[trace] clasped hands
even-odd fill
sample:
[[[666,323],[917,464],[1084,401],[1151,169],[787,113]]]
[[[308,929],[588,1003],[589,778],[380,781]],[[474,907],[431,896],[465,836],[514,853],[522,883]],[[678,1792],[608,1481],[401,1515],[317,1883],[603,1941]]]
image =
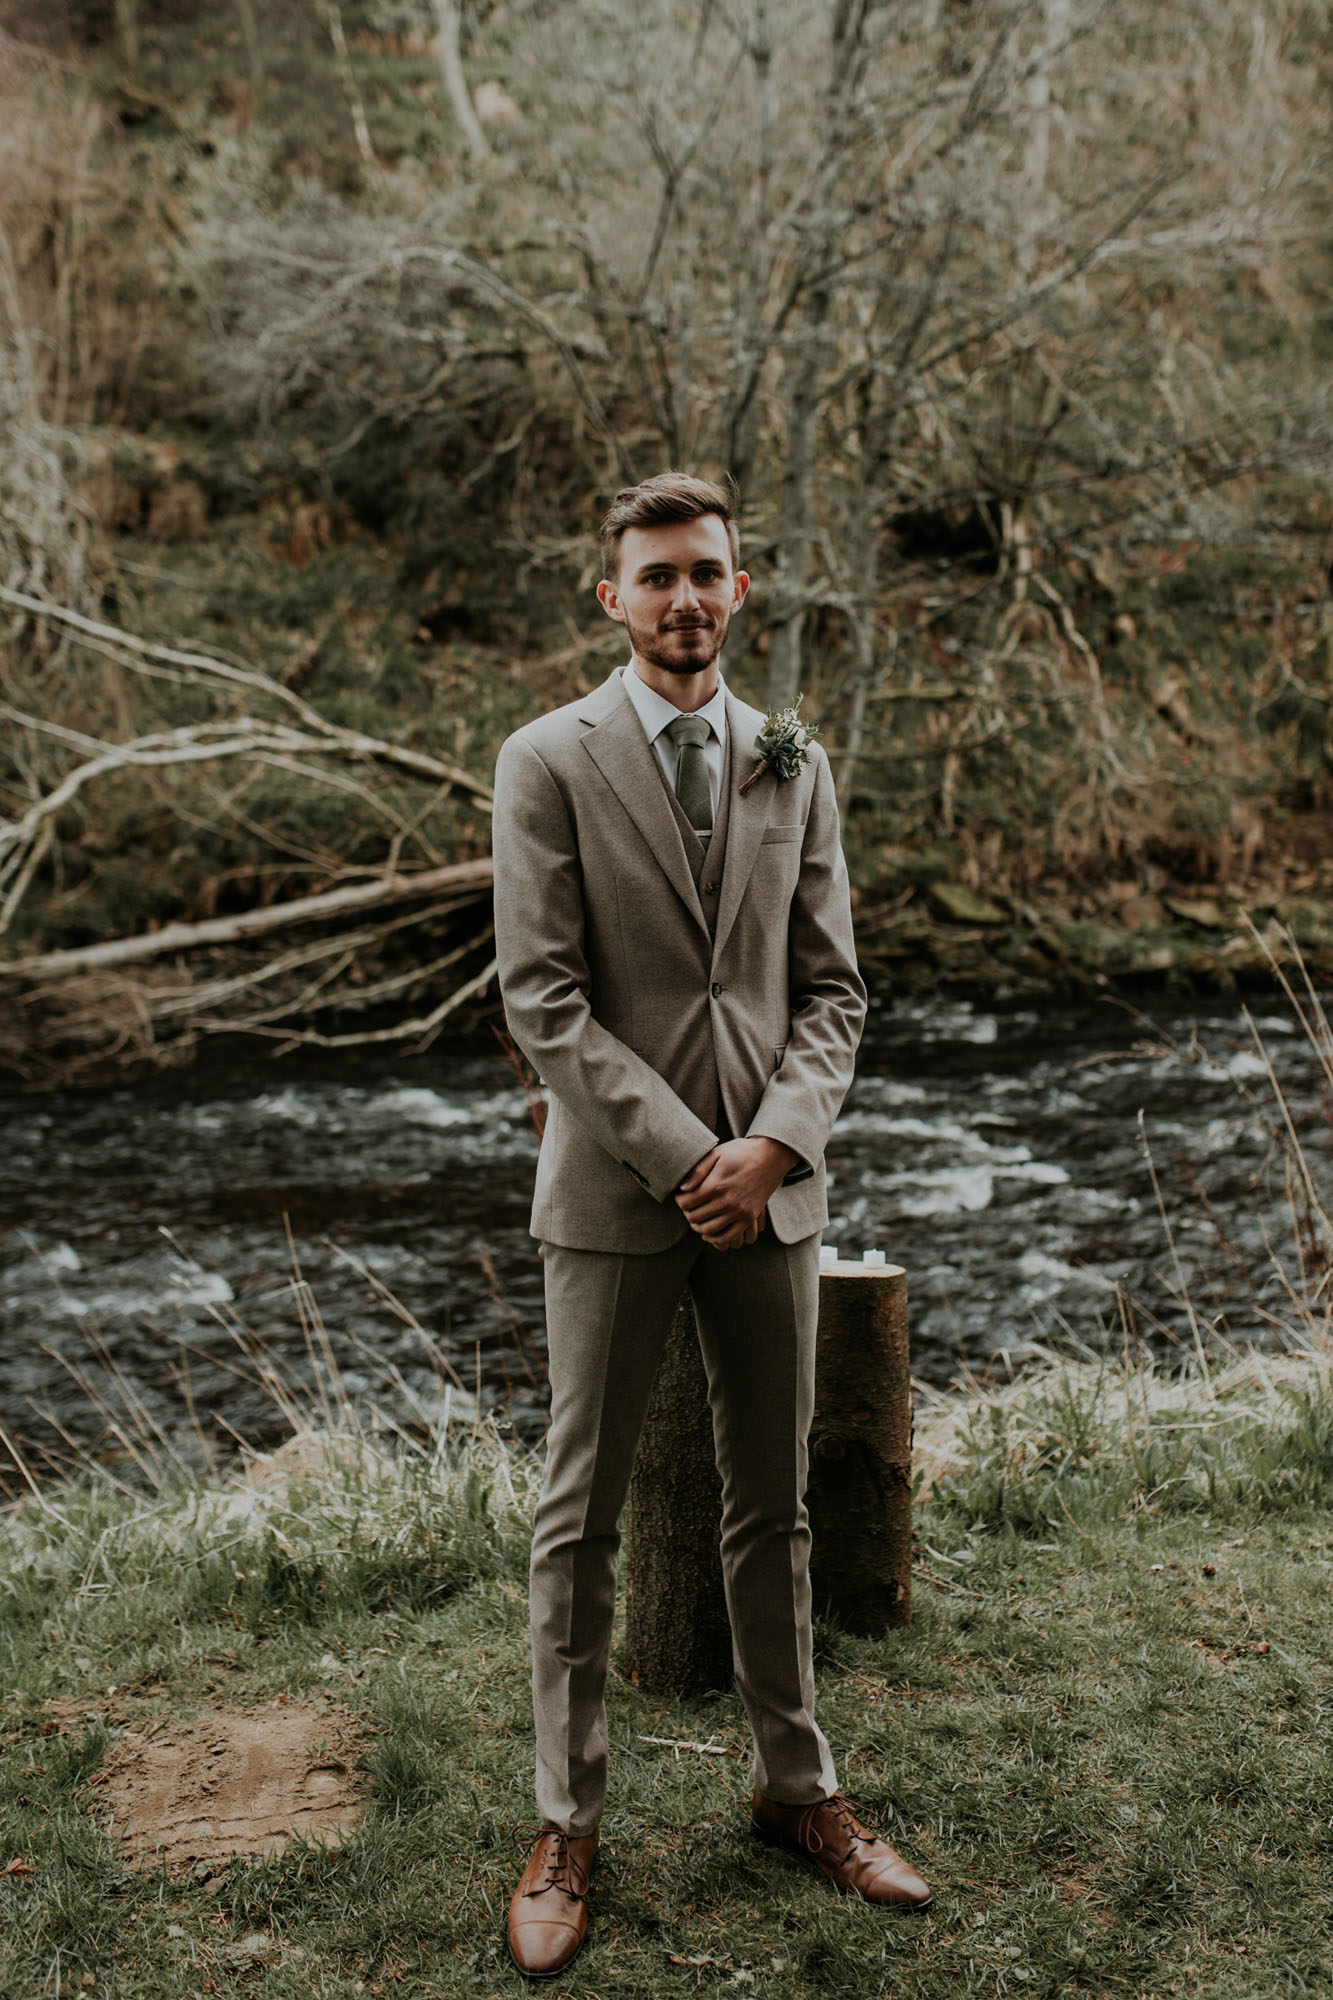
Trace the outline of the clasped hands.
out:
[[[767,1222],[767,1201],[799,1158],[792,1149],[764,1135],[729,1140],[716,1145],[685,1177],[674,1197],[693,1231],[717,1250],[726,1250],[754,1243]]]

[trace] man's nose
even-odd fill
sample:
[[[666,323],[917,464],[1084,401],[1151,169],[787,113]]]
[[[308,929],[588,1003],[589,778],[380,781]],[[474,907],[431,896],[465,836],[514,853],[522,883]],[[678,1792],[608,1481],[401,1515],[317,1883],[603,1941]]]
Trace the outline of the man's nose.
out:
[[[677,612],[698,609],[699,599],[693,578],[688,575],[683,575],[677,579],[672,598],[672,609]]]

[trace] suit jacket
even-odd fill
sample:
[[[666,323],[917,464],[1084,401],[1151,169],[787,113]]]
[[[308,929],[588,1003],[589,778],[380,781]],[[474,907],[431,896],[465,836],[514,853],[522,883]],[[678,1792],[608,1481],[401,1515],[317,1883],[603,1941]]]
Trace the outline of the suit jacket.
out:
[[[865,1010],[865,990],[856,967],[846,872],[828,758],[814,744],[799,775],[780,783],[768,772],[741,798],[762,714],[727,693],[729,819],[712,933],[669,794],[618,672],[591,694],[533,722],[507,740],[497,763],[494,818],[495,918],[500,980],[510,1031],[551,1092],[531,1220],[532,1234],[571,1248],[643,1253],[669,1247],[688,1226],[671,1196],[685,1175],[717,1143],[719,1111],[733,1135],[767,1135],[792,1147],[802,1161],[769,1201],[769,1223],[782,1241],[797,1241],[827,1223],[823,1151],[850,1080]]]

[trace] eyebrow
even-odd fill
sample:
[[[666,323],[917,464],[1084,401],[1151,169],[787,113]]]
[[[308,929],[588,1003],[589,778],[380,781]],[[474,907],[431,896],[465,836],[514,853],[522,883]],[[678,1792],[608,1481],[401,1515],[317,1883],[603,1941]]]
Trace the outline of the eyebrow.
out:
[[[677,573],[686,568],[692,571],[703,568],[713,569],[721,573],[724,566],[718,557],[702,557],[684,565],[665,560],[644,562],[634,572],[636,578],[658,573]]]

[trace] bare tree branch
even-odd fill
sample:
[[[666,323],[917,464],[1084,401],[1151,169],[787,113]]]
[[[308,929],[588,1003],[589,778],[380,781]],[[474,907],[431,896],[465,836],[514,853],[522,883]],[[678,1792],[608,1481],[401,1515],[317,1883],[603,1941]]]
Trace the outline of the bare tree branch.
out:
[[[371,881],[199,923],[176,923],[151,933],[0,963],[0,977],[45,979],[114,968],[205,945],[234,942],[282,931],[302,922],[338,916],[406,899],[445,894],[448,909],[486,895],[493,878],[492,863],[488,857],[404,876],[378,877]]]

